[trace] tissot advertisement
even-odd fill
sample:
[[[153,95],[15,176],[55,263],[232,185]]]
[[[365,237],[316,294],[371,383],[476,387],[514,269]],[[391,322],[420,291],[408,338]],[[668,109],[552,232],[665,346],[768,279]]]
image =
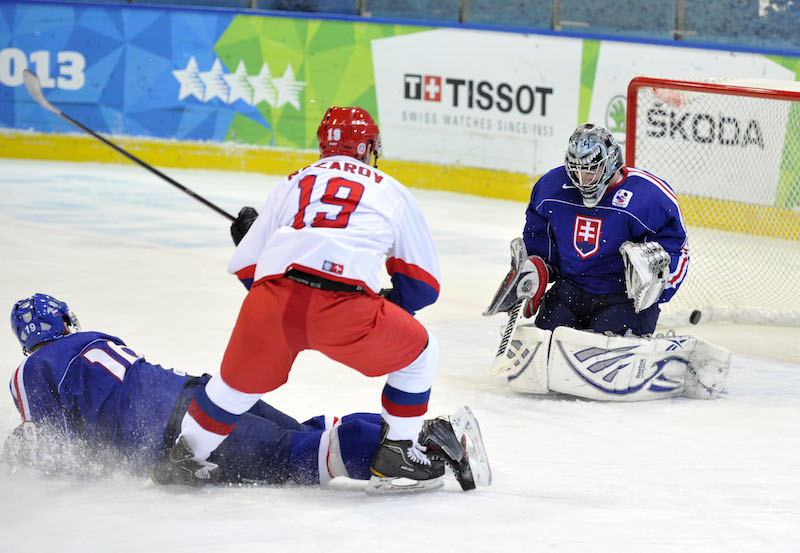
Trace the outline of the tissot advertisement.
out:
[[[442,29],[372,41],[372,50],[376,90],[384,143],[388,152],[400,151],[403,158],[528,173],[540,172],[563,161],[563,139],[576,125],[579,90],[580,42],[556,38],[498,33],[482,33],[478,41],[475,32]]]

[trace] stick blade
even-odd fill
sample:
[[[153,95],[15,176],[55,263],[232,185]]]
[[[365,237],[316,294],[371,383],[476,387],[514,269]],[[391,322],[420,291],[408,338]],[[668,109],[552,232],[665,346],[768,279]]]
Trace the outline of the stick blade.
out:
[[[46,99],[43,94],[40,82],[37,75],[28,69],[23,69],[23,80],[28,91],[36,102],[46,109],[60,116],[61,112]]]

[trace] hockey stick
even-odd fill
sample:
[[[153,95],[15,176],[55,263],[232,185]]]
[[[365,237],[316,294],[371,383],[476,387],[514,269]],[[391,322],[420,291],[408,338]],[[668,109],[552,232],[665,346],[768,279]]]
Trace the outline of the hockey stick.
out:
[[[54,106],[44,97],[38,75],[25,68],[23,75],[25,85],[29,93],[38,104],[80,129],[94,137],[126,157],[202,203],[233,222],[236,218],[212,203],[140,159],[77,121]]]

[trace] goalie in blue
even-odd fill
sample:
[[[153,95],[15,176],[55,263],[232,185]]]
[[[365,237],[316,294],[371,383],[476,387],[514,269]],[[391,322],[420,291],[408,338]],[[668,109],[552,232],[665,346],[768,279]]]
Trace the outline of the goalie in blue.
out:
[[[549,331],[561,326],[603,333],[642,336],[654,333],[660,310],[658,303],[669,302],[687,275],[689,254],[686,229],[676,195],[665,181],[640,169],[624,166],[622,150],[612,134],[601,126],[588,123],[579,126],[570,137],[564,163],[542,176],[533,188],[521,240],[516,243],[518,271],[504,282],[486,314],[507,311],[523,294],[531,298],[524,307],[524,315],[530,317],[538,311],[536,326]],[[528,277],[525,291],[512,289],[525,282],[524,276]],[[553,285],[544,293],[549,280]]]
[[[190,402],[211,376],[195,377],[148,362],[117,337],[99,332],[81,332],[78,320],[64,302],[42,293],[16,302],[11,313],[11,327],[27,357],[12,375],[10,391],[24,422],[4,441],[3,460],[16,467],[31,466],[51,475],[100,476],[113,471],[145,476],[156,465],[169,468],[169,474],[151,473],[153,481],[194,485],[211,483],[320,484],[339,476],[368,481],[370,465],[380,441],[381,417],[376,413],[357,413],[341,417],[319,416],[301,423],[260,400],[243,416],[236,428],[206,463],[162,462],[166,451],[172,451],[180,429],[180,422]],[[456,417],[427,420],[419,441],[429,446],[439,462],[449,464],[464,489],[475,486],[468,458],[450,424],[461,421]]]
[[[693,336],[654,336],[661,304],[670,301],[686,277],[689,264],[687,232],[675,192],[665,181],[645,171],[624,165],[621,147],[606,128],[589,123],[578,126],[569,139],[564,164],[543,175],[533,188],[522,235],[511,242],[512,266],[484,315],[508,312],[509,320],[503,331],[500,345],[489,372],[493,375],[504,375],[514,391],[536,394],[555,392],[597,400],[637,401],[679,396],[708,399],[724,394],[731,353]]]

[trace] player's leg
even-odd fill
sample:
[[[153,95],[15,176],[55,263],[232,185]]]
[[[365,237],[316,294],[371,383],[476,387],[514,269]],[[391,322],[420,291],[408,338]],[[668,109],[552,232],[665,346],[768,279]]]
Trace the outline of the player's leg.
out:
[[[194,468],[193,463],[201,465],[211,477],[216,467],[204,462],[236,427],[243,413],[247,412],[266,392],[276,388],[286,381],[291,364],[297,352],[286,343],[281,316],[290,302],[289,288],[283,278],[254,285],[246,297],[224,355],[220,374],[212,377],[193,399],[181,422],[181,431],[175,448],[152,473],[154,480],[169,484],[172,477],[183,484],[187,473],[184,467]]]
[[[242,416],[237,426],[227,439],[211,454],[209,460],[218,465],[221,472],[219,480],[226,482],[256,482],[272,484],[290,483],[305,485],[326,483],[335,477],[347,477],[355,479],[368,479],[370,463],[377,449],[380,435],[380,415],[372,415],[366,418],[358,415],[347,415],[340,420],[323,416],[312,418],[313,425],[293,424],[288,427],[256,414],[257,410],[252,410]],[[319,428],[319,421],[327,421],[327,427]]]
[[[346,415],[340,419],[329,415],[319,415],[301,423],[263,401],[259,401],[248,412],[248,419],[253,416],[263,419],[291,435],[291,445],[286,458],[277,463],[285,467],[286,478],[298,484],[314,484],[325,483],[335,477],[346,477],[365,480],[370,476],[369,469],[370,463],[376,452],[380,436],[381,415],[376,413],[356,413]],[[269,441],[269,432],[265,431],[251,439],[253,443]],[[237,436],[238,426],[229,440]],[[248,426],[254,426],[257,421],[249,421]]]
[[[440,478],[444,471],[443,465],[430,460],[419,445],[418,440],[438,362],[439,352],[438,343],[415,318],[397,306],[381,298],[365,295],[354,295],[348,302],[329,303],[326,307],[318,303],[313,311],[317,315],[309,320],[309,339],[311,347],[369,376],[388,375],[382,396],[382,444],[373,462],[373,473],[380,478],[396,478],[402,475],[422,483],[415,489],[426,489],[441,486]]]
[[[563,280],[557,280],[553,286],[544,294],[535,322],[536,327],[545,330],[553,330],[560,326],[566,326],[574,328],[581,328],[581,322],[579,317],[583,304],[583,292]]]
[[[635,312],[633,302],[622,293],[604,296],[602,300],[597,302],[598,306],[595,311],[588,329],[598,333],[610,332],[616,335],[625,336],[644,336],[652,334],[655,330],[660,312],[658,303],[638,313]]]
[[[421,428],[438,362],[439,351],[437,342],[415,318],[401,308],[382,298],[360,294],[349,294],[347,301],[341,301],[338,294],[320,293],[313,303],[308,322],[309,346],[342,363],[368,376],[388,376],[382,399],[384,420],[390,425],[388,439],[416,439]]]
[[[330,434],[329,444],[327,452],[327,463],[328,477],[333,478],[341,476],[361,480],[368,480],[370,476],[370,465],[377,451],[380,439],[381,423],[381,418],[379,414],[369,414],[359,413],[345,416],[335,424]],[[325,475],[321,470],[320,476],[325,482]]]
[[[326,428],[325,419],[330,418],[325,416],[316,417],[308,421],[300,422],[289,415],[279,410],[262,400],[258,400],[248,412],[249,414],[269,420],[281,427],[291,430],[305,431],[309,428],[320,429]],[[317,419],[320,419],[318,423]]]

